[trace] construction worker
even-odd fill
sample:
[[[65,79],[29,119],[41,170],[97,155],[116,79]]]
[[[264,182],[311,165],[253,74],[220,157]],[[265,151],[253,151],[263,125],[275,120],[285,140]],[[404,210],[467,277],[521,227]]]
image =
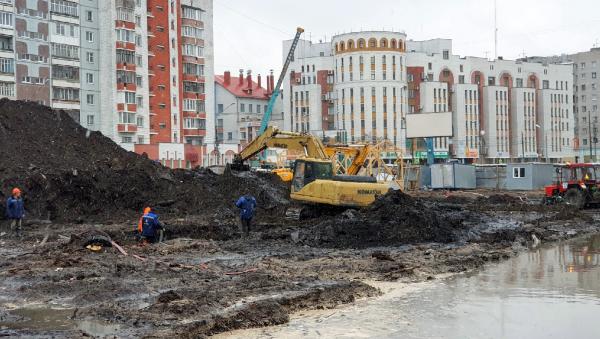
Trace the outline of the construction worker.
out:
[[[162,235],[164,231],[164,226],[159,220],[158,216],[151,211],[153,210],[149,207],[144,208],[144,215],[140,219],[138,226],[138,230],[140,234],[141,242],[142,244],[155,243],[162,240]],[[160,235],[159,239],[156,235]]]
[[[249,235],[251,228],[251,223],[255,213],[255,209],[257,205],[256,199],[248,193],[240,197],[236,203],[236,205],[240,210],[241,232],[247,236]]]
[[[10,226],[11,230],[16,230],[16,234],[19,236],[22,236],[22,221],[24,217],[24,203],[21,197],[21,190],[18,188],[14,188],[12,191],[12,195],[7,199],[6,208],[6,212],[7,218],[11,221]]]

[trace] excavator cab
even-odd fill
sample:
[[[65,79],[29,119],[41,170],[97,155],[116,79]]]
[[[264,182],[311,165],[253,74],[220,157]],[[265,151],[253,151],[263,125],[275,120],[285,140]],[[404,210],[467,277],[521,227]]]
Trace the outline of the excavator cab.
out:
[[[302,188],[318,179],[330,180],[333,176],[333,167],[331,161],[321,161],[313,159],[300,159],[295,162],[294,169],[294,173],[292,181],[292,192],[300,191]]]

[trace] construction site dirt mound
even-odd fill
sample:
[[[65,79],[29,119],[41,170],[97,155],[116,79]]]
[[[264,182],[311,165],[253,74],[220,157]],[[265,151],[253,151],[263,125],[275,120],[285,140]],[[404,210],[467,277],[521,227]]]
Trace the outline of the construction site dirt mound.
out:
[[[414,198],[400,191],[393,191],[380,197],[368,208],[359,211],[349,210],[335,217],[322,221],[314,227],[300,231],[300,237],[305,243],[340,248],[361,248],[377,246],[386,246],[413,243],[436,242],[446,243],[454,240],[455,229],[462,227],[462,222],[465,218],[466,210],[447,209],[434,203]]]
[[[19,187],[23,190],[27,216],[31,218],[68,221],[101,220],[131,218],[140,213],[144,206],[152,206],[161,214],[182,216],[189,215],[209,215],[217,208],[225,209],[230,217],[235,217],[235,200],[247,191],[257,198],[259,208],[270,212],[261,215],[272,215],[273,211],[288,203],[288,189],[275,175],[250,173],[219,176],[207,170],[172,170],[146,157],[127,151],[100,133],[87,130],[74,121],[64,111],[51,109],[35,103],[2,99],[0,103],[0,196],[0,208],[4,210],[4,202],[12,187]]]

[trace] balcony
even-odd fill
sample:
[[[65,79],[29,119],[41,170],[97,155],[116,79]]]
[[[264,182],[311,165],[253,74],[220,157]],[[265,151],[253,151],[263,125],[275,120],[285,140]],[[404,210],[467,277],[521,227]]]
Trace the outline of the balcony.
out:
[[[44,12],[37,10],[30,9],[26,8],[22,8],[18,7],[17,10],[17,14],[32,17],[46,19],[48,15]]]
[[[25,31],[18,31],[18,37],[23,38],[33,39],[36,40],[47,41],[47,35],[39,32]]]
[[[117,8],[116,11],[116,19],[120,21],[134,22],[134,11],[130,9],[122,8]]]
[[[15,84],[10,82],[0,82],[0,96],[5,97],[14,97],[15,95]]]
[[[79,17],[78,7],[77,3],[71,1],[61,0],[51,0],[50,13],[66,16],[73,17]]]
[[[117,125],[118,132],[121,133],[136,133],[137,131],[137,126],[134,124],[125,124],[121,123]]]

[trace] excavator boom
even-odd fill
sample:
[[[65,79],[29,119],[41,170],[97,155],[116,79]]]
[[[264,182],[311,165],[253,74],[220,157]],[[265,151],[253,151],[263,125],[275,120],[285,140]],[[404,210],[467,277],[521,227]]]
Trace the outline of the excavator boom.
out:
[[[249,144],[238,154],[234,160],[234,164],[239,167],[246,161],[268,148],[281,148],[301,153],[306,157],[318,159],[328,159],[325,152],[325,148],[321,140],[309,134],[283,131],[271,126],[267,128],[264,132]]]

